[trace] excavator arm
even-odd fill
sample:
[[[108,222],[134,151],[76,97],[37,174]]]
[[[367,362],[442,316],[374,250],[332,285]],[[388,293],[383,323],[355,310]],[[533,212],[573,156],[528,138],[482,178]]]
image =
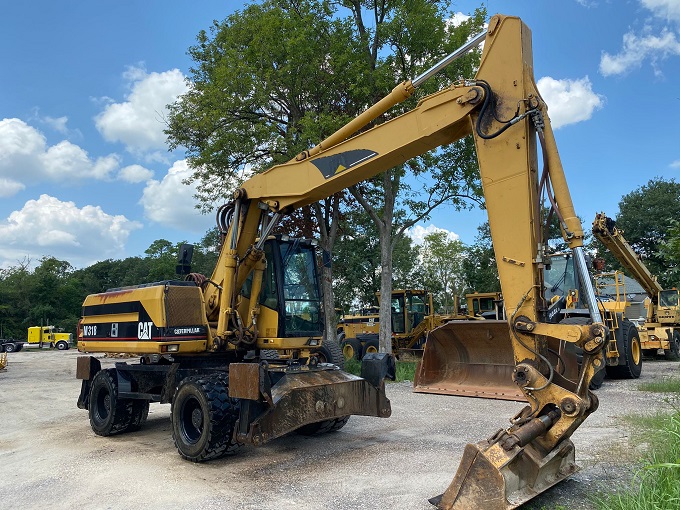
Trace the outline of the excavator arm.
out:
[[[537,89],[533,74],[531,32],[519,18],[496,15],[490,21],[488,30],[459,51],[464,51],[484,40],[485,45],[479,70],[474,81],[457,83],[420,101],[415,108],[392,120],[350,137],[393,105],[409,97],[421,82],[458,55],[453,54],[422,76],[400,85],[386,98],[313,149],[247,180],[221,215],[226,240],[219,261],[205,294],[208,317],[218,321],[216,337],[244,338],[250,342],[258,342],[257,320],[259,311],[256,298],[252,300],[245,317],[237,311],[237,296],[246,279],[252,274],[252,295],[259,293],[264,269],[263,242],[284,214],[321,199],[426,152],[473,134],[507,315],[515,363],[513,378],[529,404],[511,420],[511,427],[478,444],[467,447],[458,472],[447,491],[433,502],[440,508],[512,509],[575,471],[574,450],[569,437],[597,406],[597,398],[587,390],[595,371],[603,362],[602,352],[607,334],[598,310],[583,253],[583,231],[573,207],[545,105]],[[557,217],[586,284],[585,295],[593,324],[550,324],[544,319],[547,306],[543,298],[543,266],[546,258],[545,219],[541,217],[545,200]],[[585,352],[577,381],[564,379],[547,357],[547,338],[573,342]],[[539,169],[538,146],[542,154],[543,167]]]

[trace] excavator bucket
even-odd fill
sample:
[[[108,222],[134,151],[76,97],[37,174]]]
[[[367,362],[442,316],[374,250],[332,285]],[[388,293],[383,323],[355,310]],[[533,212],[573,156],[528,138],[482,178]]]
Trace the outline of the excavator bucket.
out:
[[[0,370],[4,370],[6,368],[7,364],[7,353],[3,352],[4,353],[0,353]]]
[[[507,322],[495,320],[454,320],[432,330],[428,334],[422,360],[417,368],[414,384],[414,392],[464,396],[521,401],[526,400],[518,387],[512,380],[512,374],[515,367],[514,355]]]
[[[546,454],[537,445],[531,444],[524,446],[514,445],[509,447],[506,442],[507,434],[502,431],[492,439],[475,444],[468,444],[465,449],[462,460],[455,476],[445,493],[429,500],[440,510],[507,510],[516,508],[579,470],[574,461],[574,446],[570,440],[565,440],[556,448]]]

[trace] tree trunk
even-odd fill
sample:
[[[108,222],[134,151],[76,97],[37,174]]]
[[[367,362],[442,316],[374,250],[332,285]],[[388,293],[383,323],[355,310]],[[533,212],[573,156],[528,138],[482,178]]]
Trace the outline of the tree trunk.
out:
[[[316,217],[320,232],[319,245],[325,253],[322,257],[321,278],[322,302],[324,314],[324,338],[329,341],[337,341],[337,320],[335,309],[331,260],[333,248],[338,232],[340,193],[324,199],[323,203],[319,202],[312,205],[312,210]]]
[[[380,309],[379,314],[379,352],[392,353],[392,322],[391,303],[392,281],[392,253],[391,232],[391,222],[389,226],[383,225],[380,231],[381,261]]]

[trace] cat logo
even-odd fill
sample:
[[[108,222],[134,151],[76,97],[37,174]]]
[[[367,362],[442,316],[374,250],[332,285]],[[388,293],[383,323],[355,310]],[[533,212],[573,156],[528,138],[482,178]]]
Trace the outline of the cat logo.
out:
[[[153,323],[151,322],[139,322],[138,325],[138,338],[141,340],[151,340],[152,328]]]

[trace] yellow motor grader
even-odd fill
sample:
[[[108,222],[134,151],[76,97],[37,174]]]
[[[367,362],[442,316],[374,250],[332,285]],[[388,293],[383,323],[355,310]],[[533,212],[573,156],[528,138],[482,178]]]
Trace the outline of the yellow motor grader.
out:
[[[528,402],[510,421],[511,425],[466,448],[458,471],[446,492],[430,501],[441,509],[513,509],[577,471],[571,435],[597,406],[597,398],[587,389],[597,367],[602,366],[607,330],[601,319],[592,285],[586,285],[584,299],[590,312],[591,324],[550,324],[545,316],[549,307],[542,294],[545,257],[543,202],[545,197],[557,215],[580,272],[587,273],[583,248],[583,230],[572,204],[544,101],[538,92],[533,74],[531,32],[518,17],[495,15],[485,31],[421,75],[397,86],[390,94],[315,147],[244,182],[217,217],[226,240],[211,278],[196,276],[193,281],[157,283],[88,296],[84,304],[78,346],[82,352],[129,352],[140,355],[140,363],[118,363],[113,369],[102,369],[97,359],[88,355],[78,359],[77,375],[83,382],[78,406],[88,409],[93,430],[101,436],[140,428],[151,402],[170,403],[173,437],[181,456],[196,462],[234,452],[240,443],[262,444],[291,431],[314,432],[338,429],[353,414],[387,417],[391,412],[382,381],[393,372],[392,356],[379,352],[363,358],[362,377],[348,375],[332,365],[320,362],[311,352],[323,341],[319,289],[311,242],[270,235],[283,216],[433,149],[471,134],[474,138],[508,321],[492,332],[513,346],[514,368],[509,375]],[[355,135],[389,108],[411,96],[423,82],[482,41],[485,45],[475,79],[456,83],[422,99],[407,113]],[[563,377],[546,351],[550,339],[571,343],[583,350],[582,363],[575,381]],[[542,169],[536,152],[541,145]]]

